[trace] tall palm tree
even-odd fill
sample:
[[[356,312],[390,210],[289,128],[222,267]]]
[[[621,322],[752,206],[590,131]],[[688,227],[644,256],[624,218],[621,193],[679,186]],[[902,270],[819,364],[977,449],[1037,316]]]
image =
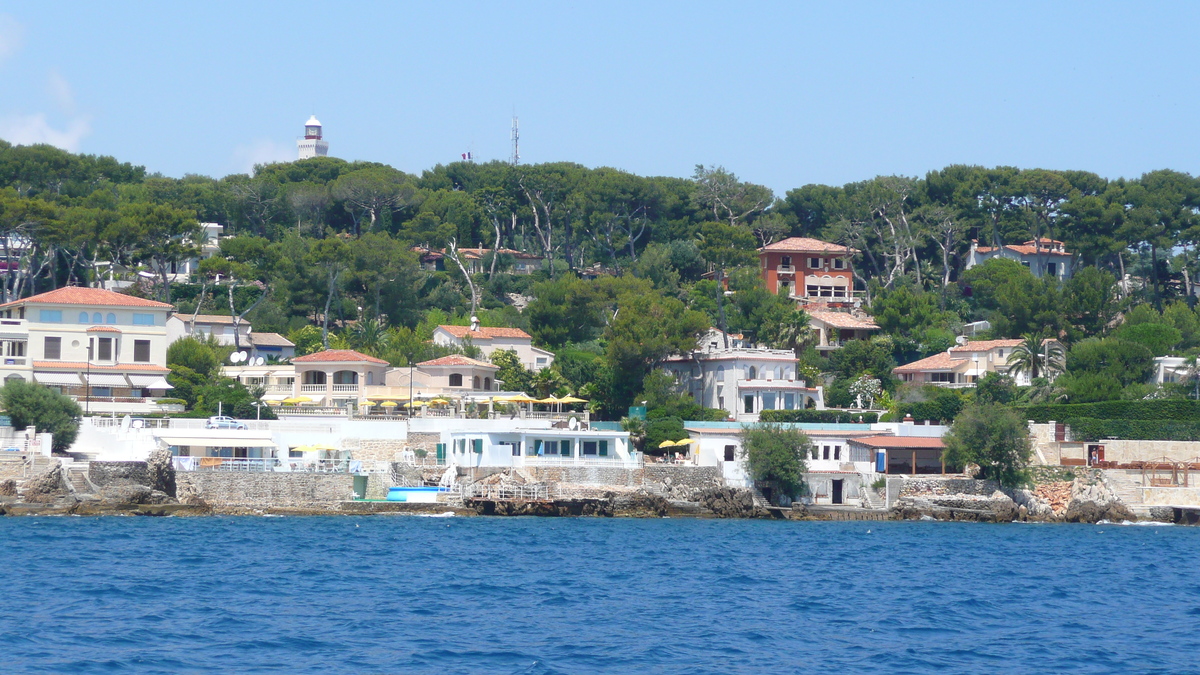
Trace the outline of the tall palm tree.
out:
[[[1022,342],[1014,348],[1007,361],[1009,375],[1015,378],[1023,373],[1028,373],[1031,380],[1040,377],[1048,377],[1065,371],[1064,349],[1058,342],[1050,339],[1043,333],[1027,333],[1022,336]]]

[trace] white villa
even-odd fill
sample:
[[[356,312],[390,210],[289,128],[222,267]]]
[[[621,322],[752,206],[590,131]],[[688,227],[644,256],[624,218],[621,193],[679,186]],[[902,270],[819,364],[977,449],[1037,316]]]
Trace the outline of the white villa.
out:
[[[138,413],[160,411],[155,399],[164,397],[172,387],[166,380],[166,351],[170,340],[165,326],[175,310],[173,305],[96,288],[64,287],[56,290],[0,305],[0,349],[3,359],[0,378],[39,382],[76,399],[89,412]]]
[[[979,246],[977,241],[973,239],[967,257],[966,270],[996,257],[1007,258],[1018,262],[1029,269],[1036,277],[1051,276],[1064,281],[1072,276],[1072,254],[1066,251],[1064,242],[1045,238],[1027,241],[1020,245],[1008,245],[997,247]]]
[[[810,387],[807,382],[796,377],[797,360],[793,351],[755,348],[746,346],[739,340],[731,342],[727,350],[718,330],[713,329],[699,344],[697,350],[689,354],[670,357],[663,362],[662,368],[673,375],[683,388],[704,406],[727,410],[730,419],[740,422],[757,422],[760,411],[775,409],[787,410],[809,408],[824,409],[823,386]]]
[[[872,333],[880,329],[872,317],[859,312],[809,310],[810,321],[809,327],[818,333],[817,350],[826,355],[831,351],[839,348],[849,341],[869,339]]]
[[[469,341],[472,345],[480,349],[484,358],[490,358],[493,352],[507,350],[516,352],[520,363],[531,371],[536,372],[548,367],[553,363],[554,353],[532,346],[532,336],[517,328],[480,327],[477,319],[473,319],[471,327],[465,326],[441,325],[434,330],[433,341],[437,345],[461,347]]]
[[[185,336],[194,336],[205,339],[211,336],[221,345],[232,346],[247,352],[250,358],[272,358],[277,361],[291,358],[296,353],[294,344],[278,333],[254,333],[251,322],[244,319],[235,324],[234,317],[225,315],[213,315],[199,314],[194,316],[187,314],[176,314],[168,322],[167,327],[171,342]]]

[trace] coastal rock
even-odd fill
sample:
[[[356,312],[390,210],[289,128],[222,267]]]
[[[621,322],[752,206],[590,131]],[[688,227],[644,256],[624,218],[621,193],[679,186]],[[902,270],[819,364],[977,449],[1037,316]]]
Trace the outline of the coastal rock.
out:
[[[666,515],[669,505],[668,500],[661,496],[642,490],[625,493],[608,493],[606,497],[611,505],[613,515],[628,517],[661,517]]]
[[[16,482],[12,479],[8,479],[0,482],[0,496],[17,496]]]
[[[172,455],[168,449],[160,448],[151,453],[147,460],[147,472],[149,480],[149,488],[154,491],[158,491],[172,498],[177,495],[176,476]],[[140,503],[152,503],[150,502],[136,502]]]
[[[990,522],[1012,522],[1020,517],[1019,508],[1012,498],[1003,492],[998,490],[989,495],[969,494],[954,494],[901,497],[893,508],[893,512],[902,519],[914,520],[927,519]]]
[[[726,518],[760,518],[769,517],[769,511],[755,504],[753,492],[749,490],[726,487],[716,487],[704,490],[699,493],[697,501],[704,507],[713,512],[717,517]]]
[[[103,488],[99,495],[102,500],[120,503],[135,504],[160,504],[173,503],[175,499],[163,491],[153,489],[147,486],[135,485],[117,485]]]
[[[48,470],[26,481],[24,488],[25,501],[33,503],[50,503],[69,495],[61,465],[56,464]]]
[[[1071,499],[1063,514],[1063,519],[1068,522],[1083,523],[1094,523],[1104,520],[1117,522],[1124,521],[1136,521],[1137,517],[1131,511],[1109,487],[1101,477],[1094,480],[1084,475],[1075,479],[1071,487]]]

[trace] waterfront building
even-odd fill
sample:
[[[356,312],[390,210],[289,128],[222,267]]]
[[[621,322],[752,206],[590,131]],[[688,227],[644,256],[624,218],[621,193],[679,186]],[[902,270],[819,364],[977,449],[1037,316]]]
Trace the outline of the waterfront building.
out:
[[[189,314],[175,314],[168,322],[167,329],[171,342],[186,336],[190,336],[205,340],[211,337],[219,344],[247,352],[249,359],[262,357],[266,360],[280,361],[291,358],[295,353],[295,345],[279,333],[254,333],[251,321],[244,319],[235,323],[233,316],[199,314],[194,316]]]
[[[328,155],[329,143],[323,139],[322,125],[313,114],[305,124],[305,130],[304,137],[297,140],[298,160],[303,160],[315,157]]]
[[[43,384],[75,399],[89,412],[144,413],[161,410],[155,399],[164,397],[172,387],[166,380],[166,351],[170,340],[166,326],[175,309],[173,305],[96,288],[65,287],[0,305],[0,351],[3,359],[0,375],[3,380],[18,379]]]
[[[797,360],[793,351],[748,347],[738,335],[727,348],[719,330],[712,328],[693,353],[670,356],[662,362],[661,368],[675,377],[682,391],[691,395],[697,402],[706,407],[726,410],[730,419],[740,422],[757,422],[762,410],[824,409],[823,386],[813,386],[797,376]]]
[[[293,358],[295,388],[294,392],[297,397],[304,397],[319,406],[344,408],[354,407],[364,396],[366,387],[385,384],[385,376],[389,366],[387,361],[352,350],[328,350]]]
[[[867,437],[848,439],[848,444],[852,457],[874,462],[874,472],[882,474],[901,474],[906,475],[960,473],[962,467],[948,466],[942,457],[945,446],[940,437],[875,435]]]
[[[1049,276],[1062,280],[1070,279],[1073,272],[1072,263],[1073,255],[1066,251],[1064,242],[1046,238],[1039,239],[1027,241],[1020,245],[1007,245],[996,247],[979,246],[977,240],[972,240],[970,249],[967,256],[966,269],[970,269],[991,259],[999,257],[1013,260],[1028,268],[1037,277]]]
[[[481,327],[477,318],[473,317],[469,326],[440,325],[433,331],[433,343],[443,346],[465,347],[468,343],[479,349],[484,359],[489,359],[495,351],[512,351],[517,354],[519,362],[526,368],[534,372],[550,367],[554,359],[553,352],[533,346],[531,336],[521,329],[498,327]]]
[[[973,387],[978,379],[990,372],[1007,374],[1011,367],[1008,362],[1014,348],[1022,343],[1022,339],[1000,339],[996,340],[967,341],[946,351],[893,369],[893,373],[906,383],[929,384],[950,388]],[[1028,386],[1031,381],[1029,372],[1023,372],[1014,379],[1019,386]],[[1046,340],[1057,345],[1061,346],[1056,340]]]

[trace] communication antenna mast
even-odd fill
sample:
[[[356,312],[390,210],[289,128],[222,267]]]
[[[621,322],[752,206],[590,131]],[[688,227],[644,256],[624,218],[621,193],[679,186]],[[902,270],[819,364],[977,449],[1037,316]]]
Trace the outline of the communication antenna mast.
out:
[[[511,139],[512,143],[512,149],[511,164],[515,165],[519,164],[520,159],[519,150],[519,139],[518,118],[514,115],[512,123]]]

